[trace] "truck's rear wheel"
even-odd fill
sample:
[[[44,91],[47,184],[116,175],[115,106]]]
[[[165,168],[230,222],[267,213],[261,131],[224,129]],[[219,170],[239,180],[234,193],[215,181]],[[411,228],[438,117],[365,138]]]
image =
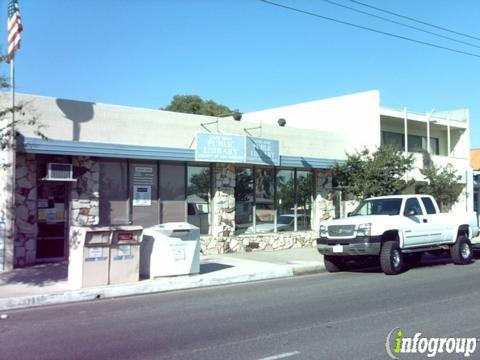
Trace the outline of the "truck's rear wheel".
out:
[[[324,255],[324,259],[325,269],[329,272],[338,272],[343,270],[344,268],[344,263],[345,263],[343,258],[339,256],[334,256]]]
[[[471,262],[473,258],[473,254],[471,244],[469,240],[463,235],[459,235],[454,245],[450,247],[450,252],[452,259],[454,263],[462,265],[467,264]]]
[[[380,258],[380,262],[381,268],[384,273],[388,275],[395,275],[401,272],[403,267],[403,256],[397,241],[386,241],[383,245],[381,249]]]

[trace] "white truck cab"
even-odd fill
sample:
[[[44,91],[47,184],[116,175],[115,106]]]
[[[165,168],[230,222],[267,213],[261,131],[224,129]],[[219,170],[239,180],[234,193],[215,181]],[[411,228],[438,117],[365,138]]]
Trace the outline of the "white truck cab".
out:
[[[317,250],[324,255],[326,270],[332,272],[341,270],[346,261],[361,256],[379,256],[381,267],[385,274],[399,274],[402,270],[404,260],[419,261],[423,252],[438,250],[449,250],[454,262],[458,264],[466,264],[472,261],[472,245],[470,240],[478,235],[479,228],[477,215],[473,211],[460,214],[451,214],[441,213],[435,199],[428,195],[393,195],[365,199],[359,205],[347,218],[328,221],[321,223],[319,237],[317,241]]]

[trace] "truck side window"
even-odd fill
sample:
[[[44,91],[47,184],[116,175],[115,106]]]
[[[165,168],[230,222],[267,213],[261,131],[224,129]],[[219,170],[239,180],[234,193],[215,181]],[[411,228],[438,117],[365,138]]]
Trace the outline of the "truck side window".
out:
[[[436,212],[435,206],[434,205],[431,199],[427,197],[423,197],[421,198],[426,210],[427,214],[435,214]]]
[[[415,211],[415,215],[422,215],[423,213],[421,209],[420,204],[416,198],[408,198],[405,205],[404,216],[411,216],[409,215],[412,210]]]

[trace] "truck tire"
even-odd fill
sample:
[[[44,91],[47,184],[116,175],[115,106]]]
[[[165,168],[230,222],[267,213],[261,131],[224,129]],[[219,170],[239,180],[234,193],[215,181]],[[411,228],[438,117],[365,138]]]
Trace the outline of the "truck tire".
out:
[[[394,275],[398,274],[402,271],[403,265],[403,255],[400,249],[398,242],[394,241],[386,241],[383,245],[381,249],[380,256],[380,263],[382,271],[387,275]]]
[[[472,262],[473,256],[472,247],[470,241],[463,235],[459,235],[454,245],[450,249],[451,258],[455,264],[462,265]]]
[[[344,268],[344,259],[339,256],[334,256],[324,255],[324,261],[325,269],[329,272],[338,272],[343,270]]]

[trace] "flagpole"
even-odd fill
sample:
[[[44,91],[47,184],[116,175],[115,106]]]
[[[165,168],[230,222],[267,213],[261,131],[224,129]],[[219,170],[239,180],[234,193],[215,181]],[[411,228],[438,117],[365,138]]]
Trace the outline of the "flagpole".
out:
[[[10,173],[10,197],[7,201],[9,206],[7,212],[9,218],[6,225],[7,227],[8,240],[4,246],[5,253],[4,256],[5,271],[13,269],[14,265],[14,253],[15,231],[15,195],[16,175],[15,177],[16,169],[16,151],[15,108],[15,65],[14,56],[12,56],[10,64],[11,95],[11,101],[12,110],[10,128],[9,151],[10,149],[10,167],[9,165]]]

